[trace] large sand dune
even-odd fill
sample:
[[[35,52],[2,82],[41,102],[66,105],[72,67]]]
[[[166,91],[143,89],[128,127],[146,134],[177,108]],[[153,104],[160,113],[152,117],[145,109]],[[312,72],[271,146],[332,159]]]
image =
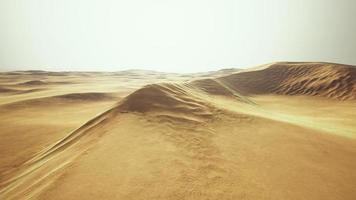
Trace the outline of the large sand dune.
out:
[[[254,71],[250,71],[234,74],[220,78],[220,80],[232,86],[239,91],[246,95],[272,94],[293,95],[305,95],[320,96],[324,97],[344,100],[345,99],[356,99],[356,68],[352,66],[323,63],[276,63],[270,65],[265,69]]]
[[[0,127],[7,131],[1,133],[0,151],[3,157],[0,161],[0,199],[274,199],[356,199],[356,193],[356,140],[355,67],[328,63],[274,63],[252,70],[231,70],[187,75],[171,74],[137,70],[111,73],[62,73],[58,76],[45,72],[17,72],[13,75],[3,73],[2,77],[19,76],[25,79],[44,78],[54,84],[38,85],[42,90],[27,94],[15,95],[7,94],[1,98]],[[19,90],[20,84],[30,80],[19,82],[8,81],[4,86]]]

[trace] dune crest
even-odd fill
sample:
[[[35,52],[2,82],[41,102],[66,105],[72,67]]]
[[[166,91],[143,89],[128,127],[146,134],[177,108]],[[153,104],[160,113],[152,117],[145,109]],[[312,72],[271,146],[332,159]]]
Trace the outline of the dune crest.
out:
[[[192,94],[187,87],[177,84],[153,84],[144,87],[136,91],[129,95],[118,104],[116,110],[120,112],[130,112],[149,113],[158,116],[166,118],[172,118],[176,120],[182,121],[199,122],[212,116],[212,107],[202,100]]]

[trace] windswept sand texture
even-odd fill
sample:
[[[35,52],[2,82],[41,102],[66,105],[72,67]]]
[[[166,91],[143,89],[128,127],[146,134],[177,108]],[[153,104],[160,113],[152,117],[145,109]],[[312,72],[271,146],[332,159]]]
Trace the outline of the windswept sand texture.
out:
[[[108,73],[80,72],[64,72],[60,73],[37,71],[4,73],[0,75],[0,129],[0,199],[142,199],[220,199],[269,199],[274,200],[297,199],[310,199],[351,200],[356,199],[356,67],[327,63],[282,63],[270,64],[250,70],[225,70],[214,72],[181,75],[138,70]]]

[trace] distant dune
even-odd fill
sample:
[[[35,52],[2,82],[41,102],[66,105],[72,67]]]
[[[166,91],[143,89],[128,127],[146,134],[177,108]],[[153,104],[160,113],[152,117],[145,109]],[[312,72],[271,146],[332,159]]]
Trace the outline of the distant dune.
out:
[[[5,88],[7,87],[0,87],[0,93],[10,93],[17,92],[17,90],[13,89]]]
[[[344,65],[327,63],[276,63],[260,70],[250,71],[233,74],[219,79],[245,95],[279,94],[282,95],[307,95],[324,97],[343,100],[352,99],[356,99],[356,67]]]
[[[17,102],[6,104],[1,107],[5,109],[24,108],[39,107],[43,106],[58,105],[64,105],[70,103],[100,102],[105,101],[112,101],[117,99],[114,94],[108,93],[96,93],[92,92],[94,93],[71,93],[63,95],[52,96],[50,97],[36,98]]]
[[[95,92],[97,93],[91,92],[93,93],[74,93],[62,95],[56,96],[53,98],[62,99],[74,100],[89,101],[98,101],[107,100],[111,100],[114,98],[116,98],[112,95],[107,93],[101,93]]]
[[[34,89],[18,89],[3,87],[0,86],[0,93],[8,95],[12,95],[23,94],[30,93],[42,90],[38,88]]]
[[[38,80],[30,80],[32,81],[28,81],[21,83],[17,84],[19,85],[30,86],[36,85],[34,86],[40,85],[44,85],[48,84],[44,81]]]
[[[323,63],[277,63],[260,70],[247,71],[235,73],[214,79],[202,79],[184,84],[156,84],[146,86],[134,92],[123,100],[121,107],[129,111],[137,111],[144,112],[156,109],[165,110],[174,110],[172,109],[182,110],[186,109],[186,113],[191,113],[195,110],[200,110],[203,103],[193,98],[192,91],[197,90],[201,90],[211,95],[217,95],[238,98],[243,101],[252,95],[274,94],[281,95],[298,95],[317,96],[334,99],[345,100],[356,99],[356,68],[351,66]]]

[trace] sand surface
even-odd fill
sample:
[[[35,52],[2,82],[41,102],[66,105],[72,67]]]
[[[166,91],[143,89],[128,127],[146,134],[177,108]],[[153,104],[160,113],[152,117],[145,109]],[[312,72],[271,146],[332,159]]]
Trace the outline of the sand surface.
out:
[[[83,72],[53,72],[33,71],[4,73],[0,75],[0,199],[136,199],[269,199],[274,200],[297,199],[310,199],[351,200],[356,199],[356,95],[356,67],[326,63],[273,63],[249,70],[238,70],[232,69],[213,72],[180,75],[138,70],[105,73]]]

